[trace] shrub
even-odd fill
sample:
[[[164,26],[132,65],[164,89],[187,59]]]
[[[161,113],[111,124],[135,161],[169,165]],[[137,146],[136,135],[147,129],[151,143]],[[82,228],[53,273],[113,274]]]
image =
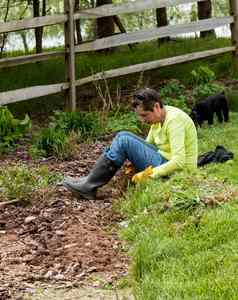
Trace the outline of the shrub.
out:
[[[72,156],[76,146],[76,137],[74,133],[73,132],[71,133],[67,136],[63,130],[52,128],[54,127],[50,127],[42,130],[38,136],[36,138],[33,145],[30,150],[30,153],[33,158],[36,158],[40,156],[54,156],[61,159],[65,159],[70,157]]]
[[[11,112],[5,107],[0,107],[0,152],[4,152],[8,149],[16,145],[16,140],[23,136],[26,131],[31,127],[31,122],[28,116],[26,115],[24,119],[25,120],[21,120],[15,119]]]
[[[171,105],[179,108],[186,112],[189,112],[188,103],[187,98],[183,95],[185,95],[185,86],[182,84],[177,80],[173,79],[174,80],[171,80],[162,87],[159,92],[162,100],[165,105]]]
[[[13,200],[17,199],[19,200],[30,201],[32,193],[36,190],[41,188],[45,188],[49,185],[61,180],[61,175],[57,173],[49,172],[48,168],[45,166],[38,168],[29,169],[26,165],[22,165],[20,166],[15,166],[5,169],[0,170],[0,195],[2,195],[4,199]]]
[[[191,72],[191,84],[196,86],[209,83],[215,80],[216,78],[215,73],[207,66],[201,66]]]
[[[116,132],[124,130],[127,130],[135,133],[139,133],[142,132],[143,126],[142,124],[134,112],[126,112],[128,113],[122,112],[116,112],[115,114],[111,115],[108,116],[106,130],[108,132]]]
[[[194,88],[193,93],[193,97],[195,98],[195,102],[199,102],[198,101],[206,98],[209,96],[220,93],[223,91],[224,91],[224,86],[220,84],[212,83],[208,83],[206,84],[202,84]]]
[[[159,93],[160,93],[161,98],[165,98],[169,97],[174,98],[181,97],[179,96],[184,95],[185,91],[185,86],[182,84],[177,80],[173,79],[174,80],[171,80],[167,83],[161,88],[160,89]]]
[[[53,113],[55,114],[51,117],[51,120],[50,127],[60,130],[66,133],[67,134],[72,131],[76,132],[77,134],[83,138],[86,137],[91,137],[95,136],[99,133],[102,128],[101,122],[98,114],[94,112],[63,112],[57,111]]]
[[[186,97],[182,96],[180,96],[176,98],[166,97],[162,99],[164,104],[169,105],[171,105],[179,108],[187,113],[191,112],[190,111],[189,107],[188,106]]]

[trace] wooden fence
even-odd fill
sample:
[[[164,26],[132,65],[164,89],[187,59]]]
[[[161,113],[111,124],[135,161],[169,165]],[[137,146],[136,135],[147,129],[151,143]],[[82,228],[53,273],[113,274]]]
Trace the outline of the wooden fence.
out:
[[[229,52],[233,52],[234,62],[238,66],[238,0],[230,0],[230,16],[206,19],[185,24],[165,26],[148,30],[144,30],[128,33],[123,33],[108,37],[99,39],[74,46],[74,21],[78,19],[92,19],[123,14],[140,12],[147,9],[151,9],[174,6],[181,4],[197,2],[206,0],[139,0],[118,5],[105,5],[98,7],[84,10],[74,13],[74,9],[73,0],[64,0],[64,14],[40,17],[4,23],[0,23],[0,34],[26,29],[30,29],[45,26],[54,25],[60,23],[64,23],[65,38],[65,51],[56,51],[17,57],[0,59],[0,68],[41,61],[57,57],[65,57],[66,71],[65,82],[56,84],[36,86],[4,92],[0,92],[0,105],[4,105],[65,91],[68,110],[75,110],[76,106],[76,87],[88,83],[99,80],[121,76],[171,65],[209,57]],[[210,30],[225,25],[230,25],[231,29],[233,46],[191,53],[174,57],[143,63],[101,72],[88,77],[76,80],[75,75],[75,54],[78,53],[98,50],[152,40],[163,37],[185,33]]]

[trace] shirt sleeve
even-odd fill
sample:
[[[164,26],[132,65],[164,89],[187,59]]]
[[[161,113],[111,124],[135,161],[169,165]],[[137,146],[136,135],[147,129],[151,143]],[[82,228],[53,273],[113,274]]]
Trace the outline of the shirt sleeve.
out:
[[[152,133],[152,128],[150,128],[149,132],[146,139],[146,142],[151,143],[149,144],[154,144],[154,141]]]
[[[153,168],[153,171],[152,178],[155,178],[160,176],[164,176],[168,175],[174,171],[179,169],[183,169],[185,165],[186,160],[185,145],[185,127],[182,120],[174,119],[173,118],[168,125],[167,130],[167,134],[170,146],[171,152],[171,160],[160,166]]]

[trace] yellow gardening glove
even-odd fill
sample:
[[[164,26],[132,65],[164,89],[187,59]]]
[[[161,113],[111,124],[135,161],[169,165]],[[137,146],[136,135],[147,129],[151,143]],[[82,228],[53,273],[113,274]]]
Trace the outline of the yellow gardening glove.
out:
[[[148,167],[143,171],[140,172],[136,174],[132,177],[132,182],[136,184],[140,182],[149,178],[153,173],[153,168],[154,167],[150,166]]]

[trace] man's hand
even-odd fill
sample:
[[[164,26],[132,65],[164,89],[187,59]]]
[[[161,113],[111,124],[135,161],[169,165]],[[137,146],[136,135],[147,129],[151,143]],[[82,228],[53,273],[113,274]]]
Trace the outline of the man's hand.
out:
[[[131,176],[134,174],[135,174],[135,169],[132,163],[128,161],[128,162],[125,163],[125,174]]]
[[[132,178],[132,182],[136,184],[149,178],[150,178],[150,177],[153,173],[153,168],[154,167],[150,166],[145,169],[145,170],[135,174]]]

